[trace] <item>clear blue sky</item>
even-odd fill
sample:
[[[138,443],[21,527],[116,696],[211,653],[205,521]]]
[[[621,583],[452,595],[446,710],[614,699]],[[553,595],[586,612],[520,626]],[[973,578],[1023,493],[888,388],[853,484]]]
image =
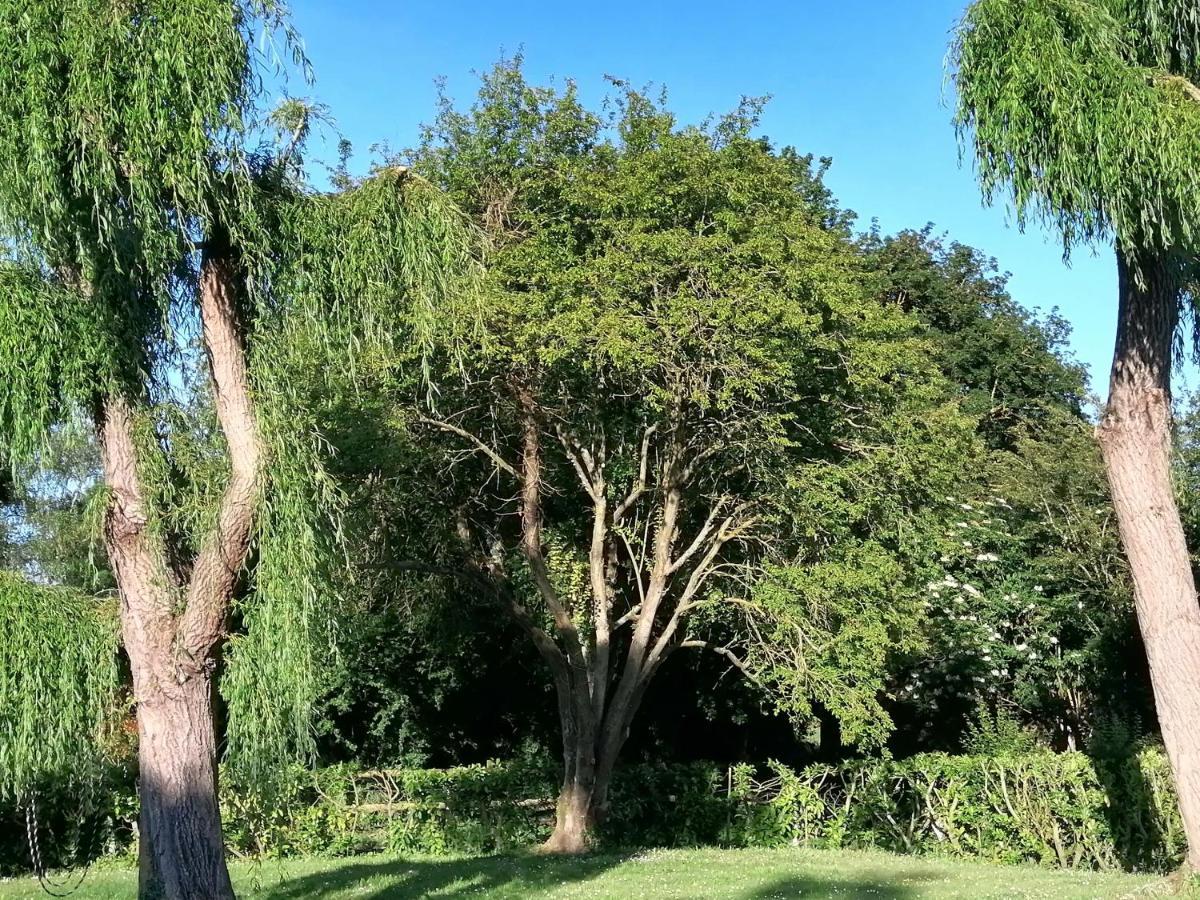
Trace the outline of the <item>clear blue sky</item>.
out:
[[[700,0],[611,0],[605,3],[342,0],[293,0],[292,10],[317,76],[314,88],[292,87],[329,104],[340,128],[364,155],[369,144],[386,139],[396,149],[412,144],[418,124],[433,118],[436,77],[446,75],[452,97],[464,104],[474,96],[474,71],[485,69],[502,54],[523,48],[530,79],[574,77],[589,102],[604,96],[604,74],[667,86],[673,110],[686,122],[734,107],[741,95],[772,95],[761,129],[774,141],[835,160],[828,182],[844,205],[858,212],[864,230],[875,217],[887,232],[933,223],[955,239],[983,249],[1012,274],[1011,293],[1028,308],[1058,309],[1074,325],[1074,353],[1093,370],[1093,388],[1105,390],[1115,328],[1115,265],[1110,251],[1077,250],[1068,268],[1056,239],[1035,229],[1020,235],[1005,208],[983,208],[970,165],[960,166],[944,74],[946,47],[966,0],[798,0],[732,4]]]

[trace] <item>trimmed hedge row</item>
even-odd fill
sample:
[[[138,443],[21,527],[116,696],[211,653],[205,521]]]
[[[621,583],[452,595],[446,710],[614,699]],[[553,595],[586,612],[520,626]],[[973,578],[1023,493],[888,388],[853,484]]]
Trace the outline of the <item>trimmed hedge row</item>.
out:
[[[346,766],[291,773],[268,803],[228,791],[223,799],[225,830],[231,848],[240,853],[271,856],[322,853],[349,854],[377,850],[440,854],[497,852],[537,844],[550,835],[558,777],[551,767],[531,763],[495,763],[442,770],[361,771]],[[606,846],[687,846],[718,843],[732,819],[732,806],[725,786],[727,773],[714,764],[632,765],[620,770],[612,787],[611,815],[598,836]]]
[[[598,838],[608,847],[721,845],[738,847],[805,846],[828,848],[854,847],[1077,868],[1169,871],[1181,862],[1185,845],[1167,760],[1154,750],[1098,762],[1080,754],[1040,753],[993,757],[928,754],[899,761],[871,760],[794,771],[782,765],[722,767],[710,764],[626,766],[614,783],[610,815]],[[496,852],[535,844],[549,835],[557,778],[551,766],[526,763],[491,763],[447,770],[366,771],[348,766],[286,772],[269,799],[225,789],[223,799],[224,822],[230,851],[242,855],[353,854],[377,850],[439,854]],[[122,851],[113,835],[130,835],[133,800],[127,790],[115,792],[105,833],[105,852]],[[15,829],[0,842],[0,869],[27,867],[27,852]],[[17,818],[0,811],[0,820]]]

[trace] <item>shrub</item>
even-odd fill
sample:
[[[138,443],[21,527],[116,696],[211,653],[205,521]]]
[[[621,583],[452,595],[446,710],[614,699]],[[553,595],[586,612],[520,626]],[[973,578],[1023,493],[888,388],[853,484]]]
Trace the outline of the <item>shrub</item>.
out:
[[[759,781],[747,767],[735,768],[730,798],[737,808],[725,842],[742,846],[874,847],[902,853],[923,853],[986,859],[1003,863],[1031,862],[1068,868],[1170,869],[1183,859],[1184,844],[1168,765],[1160,751],[1144,751],[1138,755],[1095,763],[1083,754],[1042,752],[1016,755],[980,756],[919,755],[902,761],[877,760],[813,767],[799,774],[773,763],[766,779]]]
[[[1168,763],[1161,751],[1124,749],[1093,760],[1083,754],[1046,752],[968,756],[928,754],[901,760],[857,761],[796,771],[774,762],[759,770],[745,764],[728,770],[711,763],[632,765],[619,770],[612,789],[610,815],[598,831],[602,845],[612,848],[686,845],[852,847],[1078,868],[1170,871],[1183,859],[1185,846]],[[550,833],[558,778],[550,761],[516,761],[438,770],[365,771],[352,765],[283,772],[269,797],[224,787],[222,798],[227,844],[238,854],[273,857],[304,854],[345,855],[384,849],[402,853],[477,854],[503,851],[538,843]],[[114,783],[103,829],[106,854],[130,850],[136,804],[128,777]],[[19,823],[12,810],[0,810],[0,865],[12,870],[29,864],[22,833],[3,825]],[[51,817],[70,807],[49,797],[42,803]]]

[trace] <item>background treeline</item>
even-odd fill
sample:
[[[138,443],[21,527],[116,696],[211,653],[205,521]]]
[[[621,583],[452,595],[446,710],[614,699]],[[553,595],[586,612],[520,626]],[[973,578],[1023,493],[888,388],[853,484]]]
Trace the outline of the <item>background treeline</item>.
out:
[[[865,232],[822,183],[828,164],[755,134],[758,102],[696,127],[678,124],[663,101],[618,82],[605,109],[588,111],[574,91],[527,85],[518,59],[493,68],[469,109],[444,99],[418,147],[379,163],[440,188],[471,217],[489,266],[480,298],[432,321],[401,318],[395,338],[364,349],[350,375],[294,357],[280,361],[281,375],[321,431],[338,529],[321,564],[334,588],[322,599],[319,678],[312,691],[315,763],[363,768],[460,766],[514,758],[541,767],[565,754],[563,688],[536,635],[576,633],[590,665],[603,636],[616,660],[630,649],[652,578],[653,534],[663,531],[673,451],[688,474],[676,544],[679,602],[648,633],[680,637],[629,715],[623,763],[780,763],[793,769],[869,756],[968,751],[983,758],[1017,752],[1080,750],[1124,760],[1153,740],[1153,705],[1093,425],[1088,375],[1070,356],[1066,321],[1026,310],[1010,295],[996,261],[935,231]],[[4,467],[0,551],[4,568],[109,604],[114,588],[98,539],[98,511],[105,501],[93,435],[67,414],[34,467]],[[221,444],[195,348],[182,348],[179,377],[190,418],[166,423],[176,467],[171,488],[203,514]],[[1193,535],[1200,527],[1195,485],[1200,476],[1200,415],[1184,410],[1177,439],[1180,494]],[[614,500],[633,496],[627,523],[612,523],[593,571],[595,475]],[[372,185],[347,173],[348,149],[330,190],[360,198]],[[538,477],[514,478],[530,457],[530,422],[539,430]],[[113,729],[111,756],[128,759],[128,728]],[[610,605],[603,625],[594,610],[600,593]],[[539,483],[536,508],[521,486]],[[527,525],[536,514],[539,532],[532,548]],[[126,691],[116,718],[129,717]]]

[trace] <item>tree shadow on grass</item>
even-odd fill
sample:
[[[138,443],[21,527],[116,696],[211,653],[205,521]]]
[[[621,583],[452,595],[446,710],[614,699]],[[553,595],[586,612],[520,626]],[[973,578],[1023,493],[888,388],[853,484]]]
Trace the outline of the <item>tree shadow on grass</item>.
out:
[[[460,859],[384,858],[368,862],[348,860],[345,865],[315,873],[291,877],[281,884],[264,888],[260,895],[266,900],[297,900],[355,896],[367,900],[394,900],[432,896],[450,898],[481,896],[500,898],[524,898],[549,887],[589,880],[626,861],[629,857],[616,855],[595,855],[572,858],[545,857],[529,854]]]
[[[347,860],[345,865],[316,873],[288,878],[284,883],[265,888],[260,895],[265,900],[293,900],[350,897],[368,900],[397,900],[435,896],[441,898],[488,897],[493,899],[537,897],[542,890],[588,881],[632,859],[630,855],[597,855],[572,858],[551,858],[532,855],[455,859],[410,859],[380,858],[369,862]],[[937,880],[937,874],[920,871],[904,874],[905,884],[896,883],[896,873],[881,872],[842,878],[811,874],[787,875],[768,885],[752,887],[746,893],[731,888],[710,895],[713,900],[789,900],[793,898],[838,898],[842,900],[916,900],[911,883]]]
[[[909,884],[896,883],[897,872],[881,873],[875,874],[871,873],[850,878],[830,878],[815,874],[786,876],[773,883],[743,894],[738,900],[792,900],[797,897],[806,900],[823,900],[828,897],[844,900],[916,900],[918,895]],[[935,873],[905,873],[904,879],[908,882],[931,882],[939,879]]]

